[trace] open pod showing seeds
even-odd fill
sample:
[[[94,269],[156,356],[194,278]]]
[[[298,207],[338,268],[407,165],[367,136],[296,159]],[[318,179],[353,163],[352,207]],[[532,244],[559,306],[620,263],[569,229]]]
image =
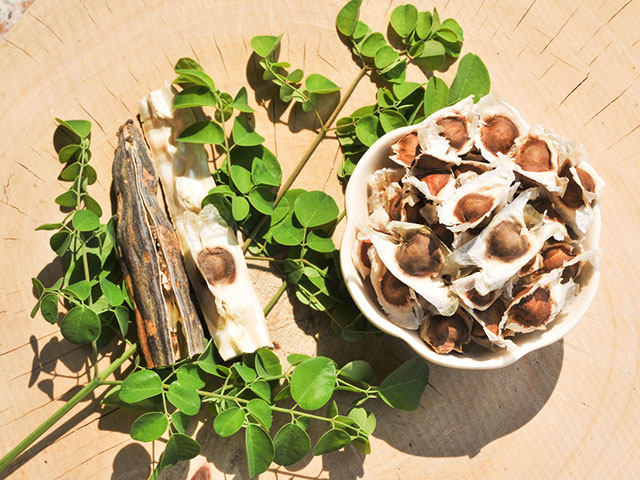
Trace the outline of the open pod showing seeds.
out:
[[[419,125],[418,134],[422,153],[438,159],[456,164],[460,163],[459,156],[468,153],[474,145],[474,139],[478,122],[472,96],[470,96],[453,105],[435,112]]]
[[[169,212],[177,231],[188,274],[202,310],[208,328],[222,358],[226,360],[244,353],[250,353],[261,347],[271,345],[267,332],[265,319],[253,286],[249,278],[243,254],[232,229],[227,225],[214,207],[202,209],[201,204],[208,191],[215,186],[208,165],[204,145],[181,142],[177,140],[181,132],[196,120],[190,109],[173,110],[175,92],[167,82],[162,89],[152,92],[140,102],[140,118],[154,157],[158,165],[158,170]]]
[[[443,354],[454,352],[462,353],[463,346],[468,344],[471,340],[472,318],[462,309],[458,309],[452,315],[448,316],[437,315],[427,316],[420,330],[420,337],[433,348],[435,352]]]
[[[179,360],[202,352],[206,346],[200,321],[190,295],[188,282],[180,250],[180,245],[172,225],[158,202],[158,182],[155,168],[149,157],[147,148],[141,135],[131,120],[120,128],[118,145],[113,165],[113,182],[117,203],[117,232],[119,256],[126,284],[134,306],[140,347],[149,368],[171,365]]]
[[[567,145],[563,145],[567,140],[557,135],[552,134],[539,125],[535,125],[528,133],[517,140],[509,156],[514,165],[514,170],[527,179],[538,185],[542,185],[548,192],[563,193],[567,185],[567,179],[557,174],[560,166],[565,160],[562,154],[571,148]]]
[[[423,195],[428,200],[439,203],[453,194],[455,187],[455,178],[450,171],[422,171],[418,169],[408,170],[403,179],[404,184],[410,185]]]
[[[371,265],[370,278],[379,303],[392,322],[404,328],[413,330],[418,329],[423,321],[424,315],[424,310],[413,289],[412,289],[392,274],[379,257],[375,248],[369,248],[368,253]]]
[[[477,176],[460,187],[438,207],[438,215],[440,222],[448,227],[451,231],[456,232],[466,231],[479,225],[483,220],[487,219],[495,209],[502,206],[508,201],[514,179],[513,171],[504,163],[499,167]]]
[[[371,262],[368,251],[372,247],[372,243],[364,229],[358,228],[356,235],[356,240],[353,247],[352,256],[353,261],[356,268],[363,279],[368,277],[371,271]]]
[[[529,130],[529,126],[514,107],[490,94],[481,99],[476,105],[476,110],[479,120],[478,127],[475,134],[475,147],[480,150],[482,158],[492,163],[500,157],[508,154],[519,137]]]
[[[445,283],[441,275],[446,267],[445,256],[441,243],[429,230],[420,225],[408,224],[400,224],[396,223],[389,228],[396,234],[395,238],[376,232],[371,233],[370,238],[376,251],[382,262],[392,275],[411,288],[422,298],[426,300],[438,313],[445,316],[452,315],[458,307],[458,300]]]
[[[462,266],[472,266],[480,269],[480,273],[475,280],[474,287],[480,295],[485,295],[494,290],[501,289],[510,278],[518,273],[541,249],[545,241],[552,236],[559,236],[563,238],[566,232],[560,224],[544,220],[537,226],[532,229],[527,228],[524,216],[524,210],[530,198],[536,193],[535,189],[529,189],[521,194],[511,203],[495,215],[491,221],[477,237],[461,246],[453,252],[452,260]]]
[[[499,288],[484,295],[480,295],[475,288],[475,284],[481,274],[480,272],[476,272],[453,281],[452,286],[453,289],[463,303],[467,308],[482,311],[487,309],[501,296],[502,292]]]
[[[501,328],[501,322],[507,307],[502,297],[494,301],[486,310],[468,310],[469,314],[475,319],[471,333],[471,339],[475,342],[491,350],[498,348],[506,348],[511,351],[515,350],[519,347],[510,340],[505,337],[505,333],[514,334],[510,331],[506,332]]]
[[[200,293],[201,298],[213,299],[214,305],[206,307],[206,318],[214,341],[222,358],[229,359],[243,353],[251,352],[262,346],[267,346],[271,344],[264,320],[264,315],[255,291],[251,286],[251,281],[242,250],[232,230],[228,227],[216,208],[212,205],[206,205],[199,213],[185,212],[183,219],[184,228],[180,233],[182,243],[188,246],[189,256],[186,260],[189,264],[193,263],[205,281],[196,287],[197,291],[207,288],[211,295],[206,296]]]
[[[550,273],[544,275],[531,285],[523,288],[516,296],[507,309],[500,324],[500,328],[524,333],[536,330],[544,330],[547,324],[553,320],[560,312],[564,306],[572,301],[577,291],[577,285],[572,279],[562,284],[561,270],[555,270]]]

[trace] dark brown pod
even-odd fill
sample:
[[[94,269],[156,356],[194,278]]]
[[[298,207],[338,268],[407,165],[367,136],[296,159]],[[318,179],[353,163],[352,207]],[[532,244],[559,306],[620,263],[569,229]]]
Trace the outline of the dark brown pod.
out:
[[[155,168],[149,156],[147,147],[138,129],[131,119],[119,129],[119,143],[113,165],[113,184],[117,202],[117,236],[120,261],[128,290],[134,306],[140,347],[149,368],[170,365],[182,358],[189,357],[202,352],[206,346],[201,324],[191,297],[178,239],[172,225],[158,202],[158,182]]]

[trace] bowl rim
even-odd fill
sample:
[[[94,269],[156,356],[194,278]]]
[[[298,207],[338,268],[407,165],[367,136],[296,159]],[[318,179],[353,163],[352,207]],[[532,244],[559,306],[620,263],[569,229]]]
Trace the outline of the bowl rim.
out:
[[[347,185],[344,196],[346,217],[347,222],[340,246],[340,264],[346,286],[355,303],[366,318],[379,329],[406,342],[416,353],[432,363],[451,368],[470,370],[484,370],[502,368],[510,365],[531,352],[547,346],[558,341],[575,328],[586,313],[595,297],[600,278],[599,260],[597,256],[593,263],[593,269],[587,281],[581,287],[576,297],[560,319],[555,319],[550,329],[533,332],[529,335],[538,335],[536,338],[527,337],[526,341],[515,351],[502,350],[482,352],[483,359],[455,354],[444,355],[435,353],[419,336],[417,331],[405,329],[392,322],[387,318],[376,300],[371,298],[372,288],[365,284],[352,261],[352,252],[357,221],[361,218],[357,214],[357,209],[363,205],[366,213],[366,188],[368,177],[371,172],[384,167],[384,163],[392,164],[388,157],[391,145],[404,134],[416,129],[418,125],[411,125],[390,131],[381,137],[369,147],[356,166]],[[596,201],[593,221],[585,237],[585,248],[596,249],[599,243],[601,228],[601,215],[599,206]]]

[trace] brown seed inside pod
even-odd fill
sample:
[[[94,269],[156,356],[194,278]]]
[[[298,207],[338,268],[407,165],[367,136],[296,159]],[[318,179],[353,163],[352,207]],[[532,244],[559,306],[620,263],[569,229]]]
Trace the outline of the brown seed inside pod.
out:
[[[419,231],[397,249],[395,257],[401,269],[410,276],[417,277],[436,277],[440,272],[444,264],[444,259],[436,241],[432,239],[426,231]]]
[[[465,293],[465,294],[470,301],[475,305],[482,307],[486,306],[493,302],[497,296],[495,291],[489,293],[485,295],[480,295],[474,287]]]
[[[525,171],[538,172],[548,171],[552,169],[551,157],[551,153],[546,142],[540,139],[532,137],[529,137],[519,148],[516,154],[516,158],[515,162]]]
[[[553,220],[560,221],[560,217],[554,208],[552,203],[550,202],[548,198],[541,196],[534,200],[530,203],[534,209],[541,213],[546,212],[546,216]]]
[[[580,187],[573,177],[570,171],[570,164],[567,160],[562,167],[559,175],[569,180],[564,194],[561,201],[568,207],[573,209],[577,209],[584,205],[584,202],[582,196],[582,191]]]
[[[369,269],[371,268],[371,263],[368,254],[369,249],[372,247],[372,242],[367,239],[361,241],[359,249],[359,257],[362,265]]]
[[[506,308],[505,304],[499,299],[484,311],[477,313],[481,318],[485,324],[486,328],[498,337],[499,331],[499,325]]]
[[[409,287],[390,273],[387,270],[382,277],[381,282],[381,292],[385,300],[391,304],[400,306],[407,305],[410,301],[410,294]]]
[[[424,207],[424,202],[420,201],[413,205],[410,205],[406,202],[403,208],[404,215],[407,222],[416,223],[423,223],[426,221],[420,212],[420,208]]]
[[[454,239],[453,233],[442,224],[438,223],[430,226],[431,229],[442,242],[447,246],[451,247]]]
[[[595,192],[596,185],[594,180],[592,176],[586,171],[578,167],[575,168],[581,183],[586,190],[591,193]]]
[[[425,153],[420,153],[416,159],[414,167],[419,168],[425,170],[436,170],[441,169],[447,166],[448,162],[444,161]]]
[[[571,279],[575,279],[577,276],[579,272],[580,268],[580,264],[579,262],[568,266],[564,269],[562,274],[561,277],[561,282],[562,284],[566,283]]]
[[[233,283],[236,277],[236,268],[235,261],[232,254],[227,250],[221,247],[215,247],[213,248],[208,248],[200,252],[197,257],[197,263],[204,273],[208,282],[213,285],[222,283],[226,284]]]
[[[554,244],[547,248],[542,252],[543,258],[543,266],[542,270],[546,273],[558,268],[561,268],[565,262],[566,262],[576,257],[573,255],[571,246],[565,243],[557,243],[559,244]]]
[[[476,163],[477,164],[467,164],[463,163],[463,164],[453,167],[453,171],[456,178],[460,176],[461,174],[469,172],[473,172],[479,175],[486,172],[490,170],[490,168],[488,164],[485,165]]]
[[[442,130],[440,135],[446,138],[449,142],[450,146],[457,150],[461,149],[465,143],[469,138],[467,127],[467,118],[460,116],[446,116],[448,117],[443,117],[437,120],[436,123]]]
[[[509,308],[509,320],[519,324],[525,327],[538,327],[544,324],[550,317],[552,308],[549,291],[542,287],[538,287],[532,292],[530,290],[520,297],[516,304]]]
[[[433,173],[425,176],[421,178],[421,181],[427,184],[427,186],[432,195],[437,195],[448,183],[451,177],[449,173]]]
[[[480,134],[482,142],[487,149],[494,155],[498,153],[506,154],[510,150],[514,143],[515,139],[520,135],[517,127],[512,120],[505,116],[501,115],[496,115],[487,119],[481,127]]]
[[[397,155],[396,159],[409,167],[412,167],[419,152],[419,140],[416,132],[415,131],[405,135],[394,145],[393,149]]]
[[[388,213],[392,220],[401,221],[402,219],[402,203],[403,197],[401,192],[399,192],[389,200]]]
[[[528,242],[525,236],[521,235],[521,225],[510,220],[504,220],[494,227],[488,235],[488,254],[505,262],[509,262],[518,258],[525,254],[528,249]]]
[[[457,313],[450,317],[440,316],[435,316],[430,319],[426,332],[422,332],[423,339],[427,341],[437,353],[449,353],[452,351],[462,352],[462,345],[469,343],[470,339],[470,328],[461,316]]]
[[[490,211],[493,205],[493,199],[489,196],[477,193],[469,193],[460,199],[456,205],[453,213],[461,222],[470,223],[477,221]]]

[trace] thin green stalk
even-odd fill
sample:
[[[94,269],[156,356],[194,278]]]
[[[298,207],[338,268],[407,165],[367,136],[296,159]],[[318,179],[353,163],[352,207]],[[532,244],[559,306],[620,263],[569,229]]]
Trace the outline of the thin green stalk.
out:
[[[350,98],[359,82],[365,75],[370,67],[364,66],[350,85],[338,104],[330,116],[320,130],[309,147],[279,191],[274,202],[274,207],[277,205],[284,195],[289,189],[304,167],[309,159],[325,136],[348,100]],[[268,217],[264,216],[252,231],[246,240],[243,245],[243,251],[246,251],[258,232],[262,227]]]
[[[51,416],[26,437],[0,460],[0,473],[17,457],[23,452],[81,401],[98,387],[128,359],[137,351],[137,345],[132,345],[115,361],[101,373],[95,377],[84,387]]]
[[[287,286],[287,283],[285,279],[280,287],[276,293],[264,309],[264,315],[266,316],[274,307],[286,290]]]

